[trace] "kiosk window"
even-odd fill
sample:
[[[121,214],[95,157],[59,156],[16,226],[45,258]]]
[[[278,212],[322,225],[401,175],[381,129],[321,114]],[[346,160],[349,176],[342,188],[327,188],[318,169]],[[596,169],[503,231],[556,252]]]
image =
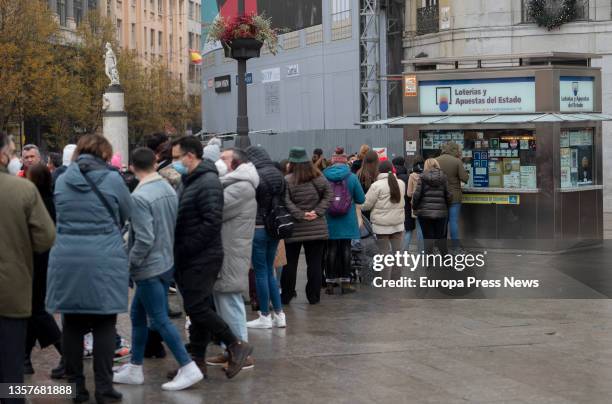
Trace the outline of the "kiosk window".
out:
[[[421,131],[422,148],[423,158],[436,157],[440,154],[442,145],[451,141],[459,144],[462,148],[461,155],[465,168],[471,174],[467,186],[482,188],[512,188],[533,189],[537,188],[536,155],[536,141],[534,131],[524,130],[457,130],[443,131]]]
[[[561,188],[568,188],[589,185],[593,184],[593,128],[582,128],[580,129],[567,129],[561,130],[560,139],[560,182]]]

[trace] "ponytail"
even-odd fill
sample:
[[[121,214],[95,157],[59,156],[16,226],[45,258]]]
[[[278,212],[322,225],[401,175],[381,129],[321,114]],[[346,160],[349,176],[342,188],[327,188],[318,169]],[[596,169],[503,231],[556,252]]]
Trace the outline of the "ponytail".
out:
[[[390,191],[390,199],[392,203],[399,203],[402,197],[399,185],[396,177],[393,173],[393,167],[391,163],[387,160],[382,162],[379,167],[379,173],[387,173],[388,175],[387,179]]]

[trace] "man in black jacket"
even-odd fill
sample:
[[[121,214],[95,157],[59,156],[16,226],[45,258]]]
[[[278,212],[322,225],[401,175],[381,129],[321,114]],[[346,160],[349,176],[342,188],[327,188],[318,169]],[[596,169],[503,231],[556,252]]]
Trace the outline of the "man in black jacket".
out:
[[[191,351],[194,360],[206,375],[205,355],[207,346],[211,341],[213,335],[225,344],[230,354],[229,363],[226,373],[228,378],[234,377],[242,368],[253,349],[248,343],[239,340],[231,331],[229,327],[212,308],[212,297],[213,287],[223,263],[223,249],[221,235],[224,195],[214,162],[202,158],[203,152],[201,143],[195,137],[184,137],[174,141],[172,152],[174,168],[182,175],[183,189],[180,197],[178,214],[176,226],[174,254],[176,271],[175,278],[183,296],[185,312],[189,315],[192,324],[190,328],[190,339]]]

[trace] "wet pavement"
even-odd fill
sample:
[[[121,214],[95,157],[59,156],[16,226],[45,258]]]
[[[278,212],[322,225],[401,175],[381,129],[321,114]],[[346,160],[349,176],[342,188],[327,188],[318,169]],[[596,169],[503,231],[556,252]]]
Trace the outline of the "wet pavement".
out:
[[[493,256],[489,265],[492,272],[541,270],[554,286],[550,290],[572,291],[576,300],[530,298],[528,291],[523,298],[475,299],[414,299],[412,291],[404,289],[380,289],[364,286],[355,294],[340,296],[322,295],[321,304],[313,306],[307,304],[303,290],[305,279],[305,263],[300,264],[298,297],[286,309],[288,329],[251,330],[248,337],[255,348],[255,369],[242,371],[235,379],[227,380],[222,371],[209,367],[209,379],[181,393],[160,390],[167,370],[176,366],[171,358],[145,360],[145,384],[141,386],[116,386],[124,395],[123,403],[310,403],[314,402],[363,403],[611,403],[612,396],[612,302],[606,298],[611,290],[607,276],[612,256],[612,245],[595,251],[586,251],[576,255],[555,255],[503,254]],[[47,375],[59,358],[51,348],[44,351],[34,350],[33,359],[36,374],[26,380],[34,383],[52,383]],[[130,326],[128,315],[120,315],[118,329],[123,336],[129,336]],[[93,379],[90,360],[86,360],[88,389],[93,393]],[[57,399],[32,399],[34,403],[62,402]],[[176,321],[183,331],[184,318]],[[247,306],[249,319],[254,315]]]

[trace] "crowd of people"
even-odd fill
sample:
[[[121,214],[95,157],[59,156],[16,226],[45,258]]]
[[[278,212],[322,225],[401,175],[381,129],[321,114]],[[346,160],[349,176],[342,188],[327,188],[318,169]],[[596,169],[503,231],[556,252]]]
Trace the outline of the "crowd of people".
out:
[[[459,246],[458,219],[461,201],[461,182],[468,181],[455,144],[448,144],[438,159],[414,157],[409,171],[402,156],[389,161],[364,144],[356,155],[347,156],[343,147],[337,147],[328,160],[321,149],[315,149],[310,158],[303,147],[290,148],[286,161],[274,162],[263,147],[223,148],[215,138],[204,147],[196,137],[170,138],[164,134],[155,134],[131,153],[127,167],[102,135],[82,135],[77,144],[66,145],[62,155],[50,152],[45,162],[37,145],[25,145],[18,158],[12,138],[0,133],[0,203],[3,207],[0,270],[0,383],[22,383],[24,373],[33,373],[31,353],[37,342],[41,348],[53,345],[62,358],[50,377],[65,378],[76,386],[75,402],[89,401],[83,369],[84,335],[92,335],[96,401],[100,403],[122,400],[113,384],[144,384],[144,357],[164,357],[163,340],[177,362],[177,368],[169,371],[163,390],[183,390],[206,378],[208,366],[220,366],[230,380],[242,370],[254,367],[253,347],[248,341],[249,329],[287,328],[288,321],[283,308],[297,296],[296,283],[299,258],[303,249],[306,262],[306,299],[311,305],[320,303],[322,289],[327,295],[355,293],[351,253],[364,221],[370,221],[380,254],[408,250],[413,239],[419,251],[446,253],[447,227],[455,248]],[[132,329],[129,362],[112,368],[123,339],[116,332],[117,315],[129,311]],[[188,323],[188,344],[170,319],[167,293],[176,286]],[[258,310],[257,318],[247,322],[245,295]],[[221,355],[207,356],[207,348],[213,340],[225,349]],[[389,268],[383,276],[390,279],[400,276],[399,268]],[[61,330],[52,315],[60,314]],[[134,289],[130,304],[129,287]]]

